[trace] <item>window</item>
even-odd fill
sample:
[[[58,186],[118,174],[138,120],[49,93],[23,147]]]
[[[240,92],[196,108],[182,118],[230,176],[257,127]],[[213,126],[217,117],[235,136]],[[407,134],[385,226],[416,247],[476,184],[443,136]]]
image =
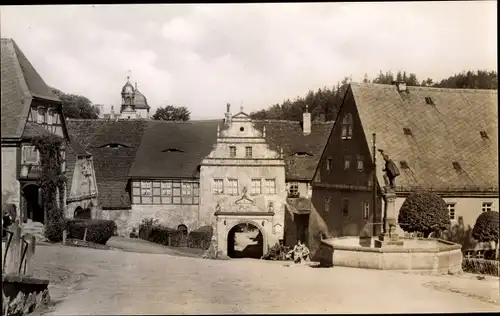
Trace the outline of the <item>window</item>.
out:
[[[236,148],[235,146],[231,146],[229,147],[230,151],[230,157],[236,157]]]
[[[46,110],[43,108],[39,108],[38,111],[37,123],[41,124],[45,123],[45,114]]]
[[[352,137],[352,115],[349,113],[345,115],[342,122],[342,139],[351,139]]]
[[[252,157],[252,147],[248,146],[246,147],[245,148],[245,156],[248,157]]]
[[[172,182],[170,181],[161,181],[160,186],[161,203],[164,204],[172,204]]]
[[[53,116],[53,124],[58,124],[62,123],[60,121],[60,117],[59,113],[55,112]]]
[[[328,157],[326,163],[326,170],[329,171],[331,170],[332,166],[332,158],[330,157]]]
[[[462,169],[460,163],[456,162],[453,162],[452,164],[454,169],[457,171],[461,171]]]
[[[344,163],[344,170],[348,170],[350,167],[350,158],[349,156],[345,156]]]
[[[430,105],[434,105],[434,103],[431,97],[425,97],[426,104]]]
[[[347,199],[343,199],[342,204],[342,215],[344,216],[348,216],[349,208],[349,200]]]
[[[35,146],[23,146],[22,156],[23,164],[38,164],[39,162],[39,153],[36,149]]]
[[[35,115],[37,114],[36,109],[32,108],[31,108],[29,112],[28,119],[28,121],[32,121],[32,122],[37,120]]]
[[[276,194],[276,186],[275,179],[266,179],[266,194]]]
[[[370,205],[368,201],[363,201],[363,218],[365,219],[369,219],[370,215]]]
[[[223,179],[214,179],[213,188],[213,193],[216,194],[223,194],[224,192],[224,190]]]
[[[363,156],[357,156],[357,170],[361,172],[364,170]]]
[[[262,193],[262,183],[261,179],[252,179],[251,194],[253,194],[257,195]]]
[[[288,193],[288,197],[298,197],[300,196],[299,191],[299,183],[297,182],[290,182],[289,184]]]
[[[403,169],[409,169],[409,165],[408,165],[407,161],[400,161],[400,167]]]
[[[238,193],[238,180],[236,179],[229,179],[228,182],[228,188],[227,193],[231,195],[237,195]]]
[[[182,200],[181,199],[181,184],[179,180],[176,180],[172,182],[173,189],[172,193],[173,192],[172,204],[181,204]]]
[[[457,219],[456,214],[455,207],[455,203],[448,203],[447,206],[448,211],[450,220],[453,221]]]
[[[482,212],[485,212],[492,211],[492,203],[490,202],[483,202],[482,205]]]
[[[483,139],[487,139],[490,137],[488,136],[486,131],[480,131],[480,134]]]
[[[191,181],[169,180],[162,181],[134,181],[132,185],[132,204],[154,204],[158,205],[163,204],[185,204],[190,205],[199,203],[199,183]]]
[[[61,172],[65,172],[66,170],[66,159],[65,150],[61,150],[60,152],[61,162]]]
[[[403,128],[404,134],[410,136],[412,136],[412,133],[410,129],[408,128]]]
[[[331,197],[329,196],[325,196],[324,198],[325,206],[324,204],[325,210],[325,212],[328,213],[330,209],[330,205]]]

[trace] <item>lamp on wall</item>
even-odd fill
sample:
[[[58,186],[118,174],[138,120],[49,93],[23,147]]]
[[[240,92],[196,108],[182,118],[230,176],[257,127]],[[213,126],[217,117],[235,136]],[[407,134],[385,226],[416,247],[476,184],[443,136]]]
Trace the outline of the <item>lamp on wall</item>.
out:
[[[268,205],[268,210],[269,212],[273,212],[274,210],[274,204],[271,200]]]
[[[225,219],[223,223],[225,226],[227,223]]]
[[[265,221],[262,221],[261,225],[262,223],[262,227],[263,225],[264,227]]]

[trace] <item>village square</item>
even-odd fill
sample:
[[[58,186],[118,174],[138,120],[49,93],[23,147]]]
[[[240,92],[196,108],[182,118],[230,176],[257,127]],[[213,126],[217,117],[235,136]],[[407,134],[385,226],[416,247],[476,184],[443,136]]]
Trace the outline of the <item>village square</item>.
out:
[[[6,315],[101,315],[240,313],[317,313],[492,312],[500,310],[499,277],[498,96],[496,52],[475,51],[478,62],[457,64],[464,55],[449,67],[443,56],[433,60],[436,78],[419,81],[414,73],[383,71],[372,80],[353,65],[334,77],[312,63],[320,53],[293,59],[288,51],[275,56],[264,47],[245,56],[243,36],[258,44],[269,30],[275,40],[292,45],[269,25],[228,39],[209,28],[220,27],[215,21],[245,25],[245,6],[191,6],[193,23],[206,23],[207,28],[198,35],[179,5],[111,6],[135,17],[118,32],[96,27],[109,16],[110,6],[49,6],[41,8],[2,7],[1,69],[2,205],[2,312]],[[282,4],[260,16],[260,9],[274,4],[247,5],[248,12],[271,24],[270,11],[306,17],[320,30],[332,20],[319,18],[323,9],[349,16],[348,4]],[[171,49],[158,48],[158,53],[132,52],[162,18],[167,20],[161,31]],[[59,10],[81,19],[92,16],[91,31],[67,30],[49,36],[51,14],[63,24],[72,19],[55,13]],[[438,5],[435,12],[489,12],[491,2]],[[249,76],[254,71],[281,79],[297,76],[310,83],[275,83]],[[48,42],[69,40],[68,50],[80,56],[66,57]],[[318,87],[308,72],[296,65],[303,60],[326,81]],[[221,57],[209,65],[202,63],[213,46],[224,46]],[[235,67],[237,53],[260,65],[254,69]],[[308,95],[269,106],[281,97],[279,86],[292,98],[310,88]],[[141,18],[146,27],[134,41],[129,41]],[[385,68],[402,69],[396,61],[386,63],[382,53],[378,60]],[[227,43],[194,49],[210,39]],[[20,16],[38,16],[27,28]],[[351,8],[378,8],[376,4],[358,3]],[[352,53],[357,64],[369,58]],[[461,39],[470,48],[474,35]],[[163,63],[169,63],[171,73],[166,76]],[[303,36],[316,40],[310,28]],[[343,43],[332,51],[340,51],[350,45]],[[282,25],[284,14],[273,12]],[[452,32],[435,27],[428,32]],[[294,48],[305,55],[304,44]],[[413,9],[397,9],[403,16]],[[294,11],[296,5],[311,11]],[[466,22],[453,20],[457,28]],[[277,74],[280,62],[284,73]]]

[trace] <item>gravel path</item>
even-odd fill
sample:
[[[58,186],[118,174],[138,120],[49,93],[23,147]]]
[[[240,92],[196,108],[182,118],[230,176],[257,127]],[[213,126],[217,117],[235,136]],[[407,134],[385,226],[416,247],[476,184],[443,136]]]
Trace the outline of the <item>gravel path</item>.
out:
[[[488,301],[498,301],[498,278],[476,279],[469,275],[436,277],[370,270],[337,267],[329,268],[314,268],[306,266],[287,266],[283,263],[244,259],[218,261],[166,255],[54,246],[40,246],[36,255],[37,275],[52,273],[51,278],[59,278],[59,283],[53,281],[50,286],[51,296],[56,302],[46,313],[50,315],[113,314],[170,314],[221,313],[399,313],[500,311],[500,305]]]

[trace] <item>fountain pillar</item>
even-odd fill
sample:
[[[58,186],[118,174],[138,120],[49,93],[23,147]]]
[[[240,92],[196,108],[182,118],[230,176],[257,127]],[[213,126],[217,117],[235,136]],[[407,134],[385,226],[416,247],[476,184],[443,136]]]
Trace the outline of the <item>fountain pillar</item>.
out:
[[[391,189],[386,187],[384,195],[385,206],[383,224],[384,222],[384,230],[379,236],[378,240],[375,240],[375,247],[379,248],[383,247],[392,246],[402,246],[404,242],[403,241],[396,232],[397,219],[396,216],[397,215],[395,202],[396,200],[396,196],[395,192]]]

